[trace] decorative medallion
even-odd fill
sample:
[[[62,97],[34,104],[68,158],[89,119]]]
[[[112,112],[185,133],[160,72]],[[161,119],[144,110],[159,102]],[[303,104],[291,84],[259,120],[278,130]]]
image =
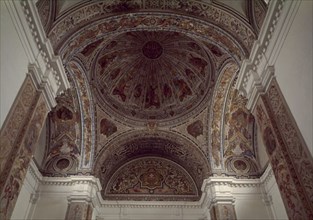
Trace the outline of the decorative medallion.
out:
[[[113,134],[117,131],[117,128],[115,124],[109,120],[105,118],[103,118],[100,122],[100,133],[107,136],[108,137]]]
[[[152,59],[156,59],[156,58],[160,57],[163,51],[163,49],[161,45],[158,42],[154,41],[147,41],[149,42],[145,43],[142,49],[143,54],[148,58]]]
[[[59,160],[56,162],[56,167],[61,170],[65,170],[70,164],[70,161],[67,159],[63,158]]]
[[[202,135],[203,135],[203,125],[202,121],[198,120],[192,123],[193,124],[188,125],[187,130],[188,133],[194,137],[197,138],[197,136]]]

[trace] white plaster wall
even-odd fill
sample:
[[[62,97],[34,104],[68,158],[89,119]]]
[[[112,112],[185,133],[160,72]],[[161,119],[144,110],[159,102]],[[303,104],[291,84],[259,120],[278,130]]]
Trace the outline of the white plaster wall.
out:
[[[236,198],[235,205],[235,209],[237,217],[237,219],[272,219],[272,218],[266,207],[265,203],[262,201],[262,197],[259,193],[258,195],[252,195],[242,196],[238,195]]]
[[[27,70],[28,64],[28,59],[17,32],[5,2],[9,2],[2,0],[0,2],[1,9],[0,30],[0,71],[0,125],[1,127],[8,113],[23,82],[25,78]]]
[[[138,207],[105,207],[100,209],[100,213],[97,215],[97,219],[101,219],[106,220],[106,219],[115,220],[122,220],[126,219],[139,220],[161,220],[159,219],[166,220],[195,220],[204,219],[205,217],[203,209],[199,208],[189,208],[181,206],[182,207],[166,207],[166,202],[163,203],[164,207],[152,207],[156,205],[148,206],[149,202],[147,202],[146,206]]]
[[[271,175],[271,176],[264,184],[265,193],[268,195],[271,208],[273,214],[273,218],[278,219],[288,219],[288,218],[285,207],[283,203],[279,189],[277,184],[274,175]]]
[[[271,211],[267,208],[265,203],[263,202],[263,198],[262,185],[254,185],[250,186],[244,184],[239,187],[233,187],[232,192],[235,202],[235,210],[237,218],[238,219],[272,219],[272,215]]]
[[[65,219],[67,209],[68,205],[67,197],[66,196],[58,195],[57,193],[54,195],[49,195],[45,194],[41,195],[37,202],[37,204],[33,214],[32,219],[41,219]]]
[[[38,179],[36,179],[34,175],[31,174],[30,170],[28,170],[26,174],[26,176],[20,192],[14,209],[11,218],[12,220],[17,219],[15,220],[22,219],[29,219],[32,213],[34,206],[34,200],[37,188],[38,188]],[[32,161],[32,166],[36,166],[35,165]]]
[[[12,220],[25,219],[27,219],[28,209],[30,204],[29,203],[31,197],[31,193],[27,188],[25,184],[23,184],[14,210],[11,217]]]
[[[313,1],[309,0],[303,0],[301,3],[285,41],[279,54],[275,64],[275,75],[289,107],[310,150],[311,154],[313,154],[313,143],[312,139],[313,129],[312,130],[313,123],[312,119],[313,93],[312,85],[313,79],[313,70],[312,66],[313,60],[312,52],[313,44],[312,46],[313,36]]]

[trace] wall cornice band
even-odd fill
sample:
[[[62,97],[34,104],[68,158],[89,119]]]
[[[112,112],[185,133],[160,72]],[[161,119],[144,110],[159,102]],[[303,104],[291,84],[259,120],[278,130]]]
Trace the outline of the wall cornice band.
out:
[[[13,22],[20,39],[29,62],[28,71],[38,90],[42,90],[49,108],[53,108],[56,104],[55,97],[70,87],[62,62],[59,56],[55,56],[50,41],[46,38],[44,30],[41,24],[37,10],[36,11],[35,1],[29,0],[23,1],[4,1],[10,13]]]
[[[247,107],[249,110],[253,110],[256,104],[258,97],[266,91],[271,81],[274,77],[275,70],[274,65],[293,21],[301,1],[292,1],[279,0],[275,1],[270,1],[269,8],[258,38],[255,42],[251,51],[249,58],[243,61],[239,74],[238,80],[235,88],[238,89],[241,94],[248,98]]]
[[[107,201],[102,199],[100,191],[101,191],[101,185],[99,179],[92,176],[80,176],[58,177],[43,177],[39,171],[35,163],[32,161],[29,167],[28,172],[38,184],[37,194],[41,195],[55,193],[60,189],[51,186],[61,186],[63,192],[68,194],[68,201],[77,200],[92,201],[93,205],[98,209],[105,208],[176,208],[178,207],[183,208],[204,209],[208,208],[211,204],[233,204],[235,200],[232,194],[235,188],[246,188],[257,189],[254,193],[258,193],[258,188],[262,189],[267,182],[269,182],[273,175],[270,164],[267,168],[263,175],[258,179],[237,179],[233,177],[211,177],[205,180],[201,188],[203,192],[200,200],[195,202],[189,201],[177,201],[175,202],[169,201]],[[80,193],[72,189],[74,187],[80,187]],[[34,198],[39,196],[34,194]]]

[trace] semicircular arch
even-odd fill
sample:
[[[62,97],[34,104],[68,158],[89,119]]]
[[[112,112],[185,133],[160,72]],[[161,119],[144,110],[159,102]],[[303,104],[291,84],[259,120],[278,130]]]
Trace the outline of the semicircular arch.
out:
[[[209,177],[211,174],[211,168],[206,156],[204,154],[194,143],[178,135],[164,131],[158,131],[154,133],[140,130],[142,131],[132,131],[117,138],[101,150],[96,157],[94,167],[94,174],[101,179],[102,186],[107,186],[108,181],[115,171],[117,169],[127,162],[144,156],[159,156],[173,161],[185,168],[193,178],[197,184],[198,190],[200,190],[204,179]]]

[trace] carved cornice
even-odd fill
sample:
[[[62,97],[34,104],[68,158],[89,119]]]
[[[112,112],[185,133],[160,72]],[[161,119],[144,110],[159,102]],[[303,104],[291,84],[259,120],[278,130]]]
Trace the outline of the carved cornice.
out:
[[[65,186],[73,186],[79,184],[84,184],[94,186],[97,191],[101,191],[101,185],[99,179],[93,176],[80,176],[60,177],[46,177],[42,176],[37,167],[34,161],[31,161],[31,163],[28,169],[28,171],[34,179],[42,185],[46,185]]]
[[[159,204],[155,202],[151,202],[151,204],[148,203],[150,202],[145,202],[141,204],[137,202],[132,204],[129,202],[124,204],[120,202],[116,201],[115,203],[107,204],[108,203],[102,204],[102,207],[107,208],[185,208],[200,209],[203,207],[199,204],[183,204],[185,203],[179,204],[178,202],[172,203],[167,203],[163,201],[159,203]]]
[[[12,22],[13,22],[19,36],[24,49],[29,61],[29,72],[38,90],[42,90],[45,96],[46,101],[50,109],[56,105],[55,98],[57,95],[69,87],[69,85],[60,57],[55,56],[49,40],[45,37],[45,33],[41,24],[39,17],[34,1],[28,0],[23,1],[4,1],[11,15]]]
[[[248,98],[247,107],[250,111],[253,109],[260,94],[264,93],[268,87],[274,75],[274,66],[278,55],[283,44],[301,1],[292,1],[279,0],[275,1],[271,1],[268,10],[267,15],[265,19],[258,38],[255,42],[252,48],[249,59],[243,61],[236,87],[240,92],[243,95]]]
[[[65,186],[86,185],[91,186],[91,191],[86,191],[68,196],[68,201],[83,201],[88,203],[92,203],[94,207],[103,208],[171,208],[204,209],[208,208],[211,204],[224,203],[222,204],[230,203],[231,204],[235,202],[235,197],[233,193],[233,189],[238,188],[263,188],[266,183],[274,176],[271,168],[269,165],[268,167],[260,179],[237,179],[233,177],[210,177],[204,181],[201,189],[203,193],[199,201],[125,201],[113,201],[103,200],[101,196],[101,185],[99,179],[92,176],[81,176],[59,177],[43,177],[38,170],[35,163],[32,160],[29,171],[33,178],[43,186]],[[36,199],[39,192],[32,196]]]
[[[259,179],[237,179],[233,177],[210,177],[204,181],[202,188],[202,191],[205,191],[212,187],[217,186],[228,186],[233,188],[236,187],[241,188],[256,187],[260,186],[261,183]]]

